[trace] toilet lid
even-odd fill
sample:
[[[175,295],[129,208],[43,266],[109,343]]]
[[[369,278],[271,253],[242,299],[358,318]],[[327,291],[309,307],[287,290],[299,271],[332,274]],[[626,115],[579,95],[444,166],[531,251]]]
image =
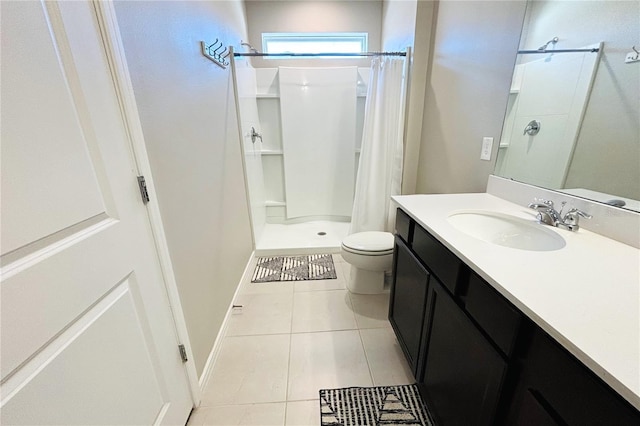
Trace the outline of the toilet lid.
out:
[[[386,232],[373,232],[362,232],[349,235],[343,239],[342,244],[346,248],[359,251],[372,252],[380,252],[393,250],[394,242],[393,234]]]

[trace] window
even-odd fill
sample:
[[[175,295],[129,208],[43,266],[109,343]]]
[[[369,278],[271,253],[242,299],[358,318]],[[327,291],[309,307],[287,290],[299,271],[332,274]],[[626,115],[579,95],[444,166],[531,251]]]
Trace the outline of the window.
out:
[[[263,53],[359,53],[367,51],[368,33],[262,33]]]

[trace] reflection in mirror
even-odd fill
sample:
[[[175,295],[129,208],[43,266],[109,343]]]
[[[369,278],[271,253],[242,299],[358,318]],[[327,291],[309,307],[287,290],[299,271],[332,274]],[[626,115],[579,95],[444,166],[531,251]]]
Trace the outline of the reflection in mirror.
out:
[[[625,63],[625,58],[634,45],[640,44],[640,1],[529,1],[524,24],[519,54],[514,73],[495,171],[496,175],[630,209],[640,211],[640,105],[640,62]]]

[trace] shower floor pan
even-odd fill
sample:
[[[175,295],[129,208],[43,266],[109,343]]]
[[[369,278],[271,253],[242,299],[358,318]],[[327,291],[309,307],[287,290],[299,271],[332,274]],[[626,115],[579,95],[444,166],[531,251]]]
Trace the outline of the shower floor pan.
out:
[[[292,224],[266,224],[256,244],[256,255],[295,254],[339,253],[342,239],[348,235],[350,223],[346,222],[317,221]]]

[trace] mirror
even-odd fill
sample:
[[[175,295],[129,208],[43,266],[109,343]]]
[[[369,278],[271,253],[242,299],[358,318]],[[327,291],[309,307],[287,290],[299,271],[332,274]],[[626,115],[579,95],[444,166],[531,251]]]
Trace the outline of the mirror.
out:
[[[633,47],[640,50],[640,1],[541,1],[533,0],[528,4],[495,169],[496,175],[637,211],[640,210],[640,58],[636,58]],[[560,53],[574,48],[583,51]]]

